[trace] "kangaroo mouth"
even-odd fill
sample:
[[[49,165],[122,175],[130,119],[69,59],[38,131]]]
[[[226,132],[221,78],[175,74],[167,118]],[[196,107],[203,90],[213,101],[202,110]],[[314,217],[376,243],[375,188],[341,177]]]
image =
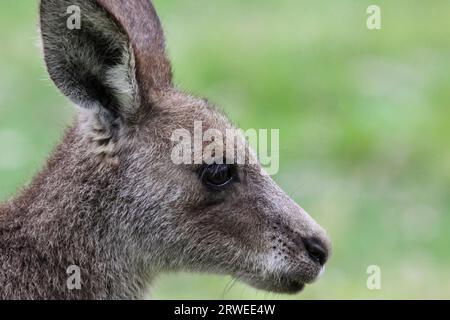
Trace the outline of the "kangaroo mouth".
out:
[[[279,277],[268,279],[269,278],[262,279],[258,279],[254,277],[239,277],[238,279],[244,282],[257,289],[276,293],[285,294],[293,294],[300,293],[305,287],[305,282],[286,276],[287,277]]]
[[[307,284],[311,284],[320,279],[324,272],[325,268],[324,267],[318,268],[316,267],[307,271],[287,272],[258,274],[252,274],[248,273],[242,274],[236,277],[237,279],[242,281],[257,289],[276,293],[287,294],[296,294],[302,292]]]
[[[281,285],[282,283],[283,292],[280,293],[289,293],[294,294],[300,292],[305,288],[306,284],[311,284],[315,282],[319,279],[321,278],[324,273],[326,267],[322,267],[319,272],[307,280],[298,280],[298,278],[294,278],[289,276],[287,276],[283,279],[280,280]]]
[[[305,288],[305,284],[301,282],[293,280],[289,281],[287,281],[285,286],[284,287],[280,292],[280,293],[295,294],[301,292]]]

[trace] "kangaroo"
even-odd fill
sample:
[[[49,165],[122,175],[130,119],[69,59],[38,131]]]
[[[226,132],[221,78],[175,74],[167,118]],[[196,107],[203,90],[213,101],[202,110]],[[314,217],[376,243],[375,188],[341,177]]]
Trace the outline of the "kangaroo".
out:
[[[297,293],[319,276],[330,253],[331,244],[327,233],[301,208],[280,189],[258,164],[212,163],[175,164],[171,158],[173,143],[170,136],[178,127],[193,131],[195,121],[202,121],[204,129],[213,128],[222,132],[234,127],[225,115],[204,99],[194,97],[177,88],[172,82],[172,70],[165,48],[165,40],[160,21],[150,0],[40,0],[40,25],[44,58],[50,77],[63,94],[77,106],[78,112],[73,125],[69,128],[41,171],[19,194],[0,206],[0,299],[144,299],[155,277],[164,272],[185,271],[229,275],[258,289],[282,293]],[[79,8],[81,28],[69,28],[67,22],[70,6]],[[79,270],[80,286],[72,288],[67,284],[73,265]]]

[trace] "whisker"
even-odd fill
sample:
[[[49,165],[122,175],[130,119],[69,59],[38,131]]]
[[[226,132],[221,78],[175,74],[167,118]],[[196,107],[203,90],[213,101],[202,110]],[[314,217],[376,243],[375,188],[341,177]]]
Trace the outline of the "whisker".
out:
[[[222,295],[222,300],[225,300],[225,295],[227,295],[236,283],[237,280],[235,279],[231,279],[227,284],[224,289]]]

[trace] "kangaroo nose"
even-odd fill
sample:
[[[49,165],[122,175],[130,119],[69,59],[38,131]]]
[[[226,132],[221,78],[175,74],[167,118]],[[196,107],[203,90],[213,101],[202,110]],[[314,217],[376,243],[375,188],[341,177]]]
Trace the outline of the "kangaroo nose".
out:
[[[326,262],[329,254],[328,249],[324,243],[318,238],[314,237],[310,237],[312,238],[306,238],[303,240],[305,248],[307,251],[311,259],[318,262],[319,264],[323,266]]]

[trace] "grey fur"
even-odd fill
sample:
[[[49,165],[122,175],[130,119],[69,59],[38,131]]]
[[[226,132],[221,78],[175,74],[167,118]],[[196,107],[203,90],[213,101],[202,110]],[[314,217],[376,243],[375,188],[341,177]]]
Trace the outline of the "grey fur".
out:
[[[296,292],[317,277],[322,266],[311,257],[303,239],[314,239],[328,255],[330,242],[325,232],[267,176],[262,174],[259,166],[247,165],[239,167],[240,182],[222,194],[210,194],[199,180],[196,166],[176,166],[171,160],[171,133],[178,128],[193,130],[194,121],[203,121],[206,128],[215,128],[222,131],[233,127],[226,117],[202,99],[195,98],[172,86],[170,65],[164,54],[164,40],[159,21],[149,0],[76,0],[41,0],[41,25],[45,57],[49,72],[56,85],[81,108],[75,124],[67,130],[64,139],[50,157],[46,166],[29,185],[14,198],[0,206],[0,299],[132,299],[143,298],[152,279],[164,271],[195,271],[231,275],[258,288],[279,292]],[[84,32],[73,34],[64,28],[66,7],[75,3],[82,7]],[[68,277],[66,270],[71,264],[81,267],[81,290],[68,290],[66,283]],[[92,81],[86,81],[86,75],[93,76],[98,90],[91,90]],[[103,38],[100,42],[92,41],[92,33]],[[104,56],[114,51],[113,60]]]

